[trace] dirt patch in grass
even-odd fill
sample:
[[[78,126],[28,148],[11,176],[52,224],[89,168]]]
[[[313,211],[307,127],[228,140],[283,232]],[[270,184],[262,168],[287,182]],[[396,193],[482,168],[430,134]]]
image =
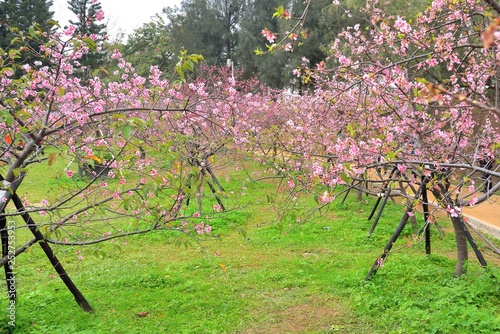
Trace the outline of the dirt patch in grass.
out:
[[[239,333],[244,334],[265,334],[272,333],[276,334],[287,333],[318,333],[335,330],[340,326],[345,329],[346,319],[346,312],[343,305],[340,305],[335,302],[329,304],[322,303],[317,305],[313,302],[293,306],[280,310],[268,311],[267,323],[265,322],[251,328],[247,328]]]

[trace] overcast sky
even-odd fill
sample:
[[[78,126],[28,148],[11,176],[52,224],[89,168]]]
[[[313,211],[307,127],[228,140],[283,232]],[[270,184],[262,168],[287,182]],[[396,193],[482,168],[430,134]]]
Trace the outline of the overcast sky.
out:
[[[116,36],[121,29],[127,34],[131,34],[134,29],[141,27],[143,23],[150,21],[150,18],[156,14],[161,12],[164,7],[171,7],[180,5],[181,0],[101,0],[101,5],[106,15],[104,22],[108,24],[108,29],[111,36]],[[69,19],[76,19],[75,15],[68,9],[68,0],[53,0],[53,5],[52,10],[55,12],[54,17],[63,27],[67,23]]]

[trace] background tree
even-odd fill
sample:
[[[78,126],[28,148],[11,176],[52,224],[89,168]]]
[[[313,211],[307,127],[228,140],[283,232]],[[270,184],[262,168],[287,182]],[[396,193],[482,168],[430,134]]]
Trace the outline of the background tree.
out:
[[[11,25],[15,23],[16,18],[15,17],[11,19],[11,17],[17,13],[17,8],[18,0],[6,0],[0,3],[0,47],[5,50],[6,48],[10,46],[13,37],[10,33],[10,29]]]
[[[134,67],[138,73],[144,76],[149,73],[149,69],[152,65],[156,65],[163,73],[171,73],[177,60],[175,56],[176,52],[170,40],[170,36],[167,33],[167,25],[161,16],[158,13],[150,22],[143,24],[143,26],[137,29],[130,35],[123,49],[123,55]]]
[[[80,74],[81,77],[87,79],[93,77],[92,73],[102,65],[105,54],[102,49],[102,45],[107,38],[106,31],[106,24],[98,22],[103,21],[104,15],[100,2],[96,2],[91,0],[68,0],[69,9],[76,15],[76,20],[69,20],[70,24],[75,26],[75,33],[89,38],[94,42],[89,44],[91,48],[90,52],[85,54],[81,61],[84,66]]]
[[[19,42],[11,43],[18,32],[29,33],[29,27],[34,25],[36,30],[43,32],[48,32],[53,28],[53,24],[49,22],[53,17],[54,12],[49,10],[54,1],[50,0],[35,1],[37,0],[7,0],[0,3],[0,48],[6,50],[12,48],[17,48],[24,45],[27,49],[22,52],[19,58],[14,61],[22,63],[37,60],[44,61],[43,57],[39,56],[39,44],[32,41],[27,43]],[[44,34],[38,34],[40,41],[48,41]]]
[[[236,49],[239,30],[238,27],[240,20],[241,13],[245,10],[245,2],[242,0],[213,0],[213,8],[217,14],[216,18],[222,29],[222,36],[224,48],[223,53],[224,57],[223,61],[234,58]]]
[[[49,9],[53,4],[53,0],[44,0],[40,1],[36,0],[19,0],[18,5],[16,19],[17,26],[20,30],[25,31],[35,22],[39,24],[42,30],[46,31],[52,28],[52,25],[48,24],[47,25],[47,21],[52,20],[54,12]]]
[[[259,57],[252,51],[262,44],[260,36],[262,29],[278,30],[279,20],[273,19],[272,14],[277,7],[283,4],[283,1],[272,0],[268,1],[262,0],[248,2],[241,16],[241,20],[236,54],[234,59],[237,67],[243,71],[243,77],[247,79],[254,77],[270,87],[279,88],[286,86],[289,82],[290,76],[290,69],[282,65],[287,63],[288,54],[281,53],[277,53],[267,57]]]
[[[227,62],[233,55],[236,41],[237,32],[236,28],[239,21],[239,14],[243,7],[242,1],[238,0],[206,1],[208,0],[183,0],[180,8],[168,8],[164,10],[169,22],[167,27],[171,42],[175,50],[179,51],[184,49],[191,53],[202,54],[206,60],[207,64],[212,65],[225,66]]]

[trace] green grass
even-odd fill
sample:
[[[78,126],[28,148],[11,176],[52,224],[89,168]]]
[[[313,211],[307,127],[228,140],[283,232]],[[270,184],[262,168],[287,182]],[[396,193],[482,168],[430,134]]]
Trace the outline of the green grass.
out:
[[[406,227],[385,264],[369,282],[365,282],[366,273],[381,252],[403,213],[399,206],[389,203],[372,237],[367,237],[371,223],[366,220],[375,199],[359,202],[350,197],[343,205],[336,201],[324,215],[306,223],[298,224],[291,220],[280,224],[270,224],[275,216],[273,207],[264,200],[275,189],[268,183],[251,186],[240,171],[232,171],[225,186],[236,193],[226,201],[237,209],[222,215],[216,215],[211,222],[214,237],[207,237],[187,248],[178,245],[178,235],[168,231],[116,240],[91,247],[53,247],[69,274],[96,311],[88,315],[80,309],[60,279],[54,276],[54,271],[38,245],[18,257],[16,263],[18,294],[15,333],[273,333],[496,333],[500,331],[500,270],[494,266],[486,273],[471,255],[467,274],[460,278],[454,278],[454,236],[450,233],[442,237],[433,229],[433,254],[426,257],[423,242],[409,243],[414,232],[410,226]],[[0,300],[0,324],[7,323],[7,293]],[[239,190],[244,182],[247,187],[244,197]],[[13,328],[0,325],[0,332]],[[42,197],[44,190],[36,189]],[[20,240],[25,231],[19,231]],[[0,287],[5,291],[5,281]]]

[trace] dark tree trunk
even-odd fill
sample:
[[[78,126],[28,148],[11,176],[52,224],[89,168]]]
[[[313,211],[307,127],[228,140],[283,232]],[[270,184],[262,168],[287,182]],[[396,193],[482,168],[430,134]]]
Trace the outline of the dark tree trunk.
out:
[[[399,185],[400,191],[404,198],[406,198],[406,203],[404,204],[408,207],[412,206],[412,199],[409,198],[405,188],[405,183],[401,181],[399,181]],[[418,224],[415,215],[413,215],[409,217],[409,220],[411,224],[414,229],[418,228]]]
[[[456,239],[457,251],[457,262],[455,272],[455,276],[459,276],[464,273],[464,264],[468,259],[468,255],[467,238],[460,217],[451,217],[451,219],[454,229]]]
[[[465,263],[468,259],[468,252],[466,231],[463,227],[462,217],[453,217],[452,215],[451,219],[453,226],[456,240],[457,250],[457,262],[455,272],[455,276],[459,276],[464,273],[464,267]],[[448,180],[444,180],[446,181],[438,184],[438,190],[435,186],[432,190],[433,195],[441,202],[442,207],[454,207],[454,203],[448,194],[449,184]]]

